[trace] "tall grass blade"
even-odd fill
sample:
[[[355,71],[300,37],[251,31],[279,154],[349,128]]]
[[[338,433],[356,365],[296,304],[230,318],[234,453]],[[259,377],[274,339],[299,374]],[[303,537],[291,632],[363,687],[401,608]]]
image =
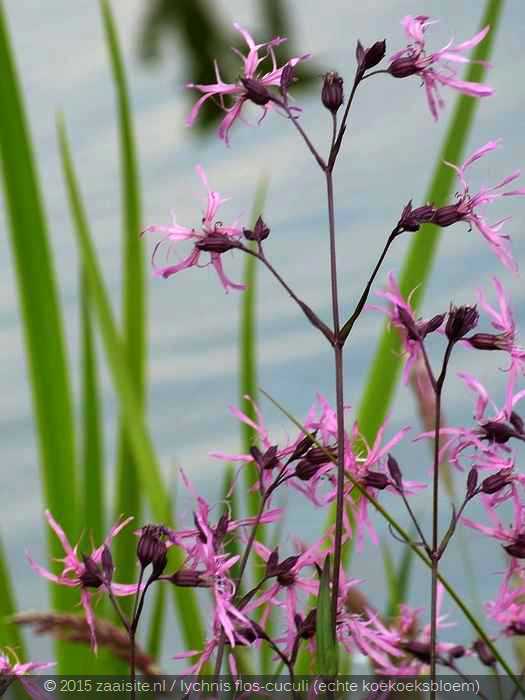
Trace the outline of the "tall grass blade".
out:
[[[21,92],[2,3],[0,4],[0,100],[3,106],[0,122],[0,151],[11,247],[15,264],[16,278],[25,342],[37,435],[44,502],[72,538],[78,537],[78,520],[74,418],[69,374],[54,266],[49,245],[47,225]],[[65,587],[51,586],[53,606],[59,610],[69,610],[76,599],[75,593]],[[55,536],[49,535],[51,557],[60,557],[61,549]],[[75,672],[74,659],[80,657],[74,648],[69,647],[68,672]],[[65,645],[58,644],[60,669],[65,668]]]
[[[166,608],[166,587],[160,584],[154,592],[154,601],[147,641],[146,650],[151,657],[158,660],[160,656],[162,648],[163,636],[165,628]]]
[[[21,660],[27,660],[24,643],[19,628],[8,620],[17,612],[16,605],[9,568],[2,543],[0,542],[0,649],[11,648],[15,651]]]
[[[146,318],[144,247],[140,236],[141,224],[141,202],[138,166],[125,68],[116,28],[108,0],[99,0],[117,100],[121,167],[122,253],[123,266],[122,311],[122,337],[131,381],[134,385],[137,402],[143,411],[145,396],[146,350],[145,330]],[[141,490],[137,466],[121,419],[118,450],[115,517],[125,514],[132,515],[139,521],[141,512]],[[135,555],[136,541],[131,528],[115,541],[115,560],[123,580],[131,580],[135,572],[136,564]],[[132,603],[131,598],[122,600],[124,609],[130,609]]]
[[[75,227],[77,242],[92,296],[96,317],[111,375],[125,422],[129,442],[139,471],[140,485],[148,501],[153,518],[158,522],[173,525],[169,495],[164,485],[160,469],[150,437],[146,427],[141,403],[136,396],[133,383],[130,378],[123,345],[118,333],[90,234],[73,164],[63,121],[59,119],[57,129],[62,163],[68,196]],[[193,591],[174,588],[175,599],[183,636],[185,643],[192,648],[201,648],[204,639],[202,620]],[[179,556],[174,558],[176,564],[181,564],[183,559]]]

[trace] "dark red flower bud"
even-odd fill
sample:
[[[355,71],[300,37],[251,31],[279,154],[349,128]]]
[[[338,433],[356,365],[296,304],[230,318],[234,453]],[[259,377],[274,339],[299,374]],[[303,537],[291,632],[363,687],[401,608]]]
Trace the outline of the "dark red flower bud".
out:
[[[261,81],[251,78],[241,78],[241,81],[245,89],[247,98],[259,106],[265,106],[272,98],[271,94]]]
[[[275,576],[277,572],[279,553],[278,547],[276,547],[271,553],[266,563],[266,567],[265,574],[268,577]]]
[[[325,75],[321,95],[322,102],[325,107],[334,114],[336,113],[343,103],[344,99],[343,90],[343,79],[335,72],[330,72]]]
[[[429,664],[431,659],[431,655],[430,644],[414,640],[401,645],[401,648],[425,664]]]
[[[478,333],[470,337],[465,339],[474,349],[493,351],[494,350],[509,350],[509,334],[505,333],[500,334]]]
[[[461,339],[477,325],[479,319],[479,315],[476,306],[463,305],[458,307],[451,306],[446,324],[445,331],[448,338],[451,342],[455,342]]]
[[[294,81],[294,67],[288,63],[283,69],[281,73],[280,88],[282,95],[286,96],[289,88]]]
[[[315,462],[311,462],[306,458],[300,461],[296,466],[295,472],[295,476],[300,479],[304,481],[308,481],[315,476],[316,473],[318,472],[322,465]]]
[[[210,587],[211,583],[209,577],[206,576],[206,572],[200,572],[196,570],[186,569],[180,569],[169,577],[169,581],[175,585],[181,587]]]
[[[277,574],[277,580],[280,585],[284,587],[289,587],[294,585],[296,581],[296,575],[290,571],[286,572]]]
[[[243,229],[243,233],[246,239],[255,241],[260,242],[264,240],[268,237],[270,233],[270,229],[264,222],[261,216],[259,216],[254,227],[253,231],[248,229]]]
[[[432,220],[435,213],[435,209],[431,204],[424,205],[413,210],[411,201],[405,206],[398,224],[398,228],[405,231],[414,232],[419,230],[421,224],[426,223]]]
[[[151,564],[152,568],[151,578],[154,579],[159,577],[163,572],[167,563],[167,551],[166,546],[163,540],[164,530],[162,526],[148,525],[143,528],[137,547],[137,556],[142,567],[145,568]]]
[[[508,554],[513,557],[519,559],[525,559],[525,534],[518,534],[512,543],[503,547]]]
[[[97,565],[90,556],[82,555],[82,558],[84,566],[84,571],[79,578],[83,587],[88,588],[99,588],[104,582],[103,576],[101,571]]]
[[[401,470],[397,461],[393,456],[389,454],[387,460],[387,467],[390,475],[396,486],[400,489],[402,489],[402,474]]]
[[[439,329],[442,325],[447,314],[438,314],[421,326],[420,331],[422,337],[424,338],[429,334]]]
[[[462,645],[455,645],[455,646],[451,648],[448,650],[448,654],[450,658],[455,659],[461,658],[465,655],[466,651],[465,647]]]
[[[507,628],[507,632],[511,634],[521,636],[525,635],[525,622],[517,621],[510,624]]]
[[[219,547],[228,531],[229,519],[228,514],[224,513],[219,520],[213,534],[213,542],[214,548],[216,551]]]
[[[364,483],[367,487],[374,488],[379,490],[383,490],[390,484],[388,477],[384,474],[380,472],[373,471],[369,471],[364,479]]]
[[[105,544],[102,551],[101,560],[102,571],[104,575],[106,583],[110,583],[113,577],[114,569],[114,565],[112,557],[111,552]]]
[[[512,411],[510,418],[510,422],[517,432],[521,435],[525,434],[525,424],[523,420],[520,415],[516,411]]]
[[[294,449],[292,455],[288,458],[288,462],[292,462],[298,459],[304,455],[310,448],[314,444],[311,437],[308,435],[301,439]],[[315,438],[317,433],[317,430],[312,437]]]
[[[196,243],[196,247],[200,250],[207,252],[221,254],[235,248],[241,247],[241,243],[234,238],[218,232],[214,232],[209,234]]]
[[[314,447],[309,450],[306,456],[309,462],[321,465],[325,464],[331,461],[335,461],[337,458],[337,451],[336,447]]]
[[[418,326],[416,322],[408,311],[404,307],[396,306],[399,318],[399,319],[407,331],[409,339],[414,340],[420,340],[420,332]]]
[[[376,66],[384,58],[386,50],[386,44],[385,40],[374,42],[374,44],[365,50],[360,41],[357,42],[356,51],[356,59],[358,67],[357,74],[361,77],[365,71]]]
[[[311,639],[315,635],[316,631],[316,617],[317,613],[314,607],[308,614],[302,623],[297,627],[298,631],[298,636],[303,639]]]
[[[491,495],[498,492],[512,481],[512,468],[503,468],[495,474],[483,480],[481,487],[481,492]]]
[[[475,493],[478,481],[478,471],[474,466],[469,472],[467,479],[467,497],[471,498]]]
[[[262,470],[270,470],[278,466],[279,466],[279,460],[277,456],[278,448],[277,446],[272,446],[263,454],[255,445],[249,450],[258,467]]]
[[[484,433],[484,438],[491,442],[498,444],[504,444],[509,441],[513,437],[517,437],[516,432],[512,427],[505,423],[496,421],[489,421],[480,426]]]
[[[416,60],[410,57],[402,57],[394,60],[389,66],[388,71],[394,78],[404,78],[419,73],[421,69],[417,64]]]
[[[464,214],[458,209],[458,205],[454,204],[455,205],[448,205],[441,207],[436,210],[432,220],[433,223],[441,227],[447,227],[463,220]]]
[[[496,664],[496,659],[490,649],[483,640],[479,639],[473,644],[473,648],[476,652],[481,662],[486,666],[491,667]]]

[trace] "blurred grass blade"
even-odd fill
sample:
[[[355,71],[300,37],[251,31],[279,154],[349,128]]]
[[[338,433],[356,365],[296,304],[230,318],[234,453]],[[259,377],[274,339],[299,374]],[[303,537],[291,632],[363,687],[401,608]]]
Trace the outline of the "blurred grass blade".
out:
[[[330,555],[327,555],[324,564],[320,581],[317,605],[316,622],[317,671],[321,677],[328,677],[335,676],[337,672],[337,644],[333,633],[331,621],[330,569]]]
[[[14,259],[32,396],[38,443],[44,502],[72,539],[78,536],[78,520],[74,422],[71,390],[61,314],[53,264],[48,239],[47,226],[21,93],[2,4],[0,4],[0,100],[3,106],[0,122],[0,151],[11,247]],[[69,610],[78,596],[67,588],[51,585],[52,602],[56,610]],[[50,553],[53,558],[63,555],[57,539],[49,530]],[[75,660],[83,655],[70,646],[67,667],[68,672],[76,672]],[[58,644],[60,669],[65,669],[65,645]]]
[[[162,649],[163,633],[164,635],[166,612],[166,587],[163,585],[158,585],[154,591],[154,600],[149,629],[146,649],[148,654],[157,661],[159,659]]]
[[[82,433],[81,472],[83,476],[82,493],[83,521],[87,536],[92,538],[97,543],[102,542],[106,534],[105,519],[105,497],[103,443],[100,394],[98,382],[98,372],[90,295],[85,273],[82,269],[80,276],[81,334],[82,406]]]
[[[384,568],[388,591],[388,601],[385,615],[387,622],[392,620],[399,615],[399,607],[401,603],[406,602],[407,598],[414,559],[413,551],[410,547],[406,546],[397,568],[396,567],[389,548],[383,544],[381,548],[383,557]]]
[[[2,542],[0,540],[0,650],[8,647],[13,649],[22,661],[27,661],[25,646],[19,628],[14,624],[8,621],[17,611],[10,574]]]
[[[396,332],[385,327],[379,342],[369,373],[369,377],[362,397],[358,415],[359,428],[367,441],[372,442],[389,409],[401,370],[402,359],[399,338]],[[455,108],[425,201],[429,201],[439,206],[446,203],[453,189],[455,175],[454,170],[443,165],[444,160],[454,163],[461,163],[479,100],[461,94],[457,99]],[[420,307],[429,280],[441,233],[437,227],[426,225],[415,235],[399,279],[400,289],[405,296],[415,289],[410,301],[416,310]],[[486,62],[491,54],[504,5],[504,0],[488,0],[480,27],[491,26],[491,31],[473,53],[473,59]],[[471,63],[465,77],[467,81],[482,82],[487,68],[478,63]]]
[[[88,227],[74,169],[63,121],[59,118],[57,130],[63,169],[79,250],[88,281],[98,324],[106,354],[110,372],[125,421],[128,437],[139,471],[141,488],[148,500],[153,518],[159,523],[172,524],[170,499],[164,485],[160,469],[150,437],[146,427],[141,403],[136,397],[134,387],[129,375],[123,346],[117,331],[113,315]],[[202,620],[193,591],[174,587],[175,598],[184,640],[191,648],[201,648],[204,639]],[[179,550],[176,564],[182,562]]]
[[[146,363],[146,348],[145,333],[146,315],[144,255],[144,245],[140,236],[141,226],[141,203],[139,177],[130,103],[124,64],[114,20],[108,0],[100,0],[100,4],[106,41],[109,54],[118,107],[121,172],[121,187],[123,284],[122,295],[123,309],[122,314],[123,324],[122,337],[130,378],[133,383],[138,406],[144,411]],[[139,522],[141,513],[141,491],[138,471],[121,417],[117,459],[115,519],[122,514],[133,515]],[[128,529],[115,541],[114,556],[122,580],[132,580],[135,574],[136,563],[135,558],[136,540],[132,530]],[[123,607],[129,611],[133,601],[129,598],[122,601]]]

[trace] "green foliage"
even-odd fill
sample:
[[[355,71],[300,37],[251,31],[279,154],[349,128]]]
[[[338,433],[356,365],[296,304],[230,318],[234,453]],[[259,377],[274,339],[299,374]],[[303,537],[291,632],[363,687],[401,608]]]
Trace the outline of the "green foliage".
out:
[[[330,555],[327,555],[324,564],[320,581],[317,605],[316,622],[316,640],[317,662],[317,671],[321,677],[330,677],[337,675],[337,643],[334,637],[331,618],[331,592],[330,583],[331,579],[330,562]]]

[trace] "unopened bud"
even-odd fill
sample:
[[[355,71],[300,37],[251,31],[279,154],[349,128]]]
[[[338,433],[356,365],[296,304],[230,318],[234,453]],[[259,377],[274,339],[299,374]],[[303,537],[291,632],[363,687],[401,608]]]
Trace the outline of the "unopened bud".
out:
[[[481,490],[483,493],[491,495],[498,492],[512,481],[512,468],[504,468],[493,475],[484,479],[481,485]]]
[[[510,624],[507,628],[508,633],[516,635],[521,636],[525,635],[525,622],[517,621]]]
[[[196,570],[186,569],[181,569],[170,576],[169,581],[179,587],[210,587],[210,581],[205,572],[200,572]]]
[[[456,645],[454,646],[448,650],[448,654],[450,658],[455,659],[461,658],[465,655],[466,651],[465,647],[462,645]]]
[[[167,563],[167,553],[166,546],[162,539],[164,532],[162,526],[148,525],[143,528],[142,533],[137,546],[137,556],[142,567],[145,568],[151,564],[152,568],[151,578],[157,578],[161,575],[165,568]]]
[[[401,306],[396,306],[399,319],[407,331],[409,339],[414,340],[420,340],[420,332],[417,323],[408,310]]]
[[[308,614],[298,627],[298,636],[303,639],[311,639],[315,635],[316,629],[316,622],[317,612],[315,608],[308,613]]]
[[[218,232],[214,232],[209,234],[196,243],[196,246],[199,250],[212,253],[217,253],[221,254],[235,248],[241,247],[241,243],[234,238]]]
[[[380,472],[373,471],[369,471],[366,475],[364,479],[364,483],[367,487],[374,488],[380,490],[384,490],[390,483],[387,476]]]
[[[473,644],[473,648],[476,652],[481,662],[486,666],[491,667],[496,664],[496,659],[490,649],[487,645],[483,640],[479,639]]]
[[[489,351],[498,350],[509,350],[509,334],[505,333],[499,334],[477,333],[472,336],[465,339],[470,345],[476,349]]]
[[[477,325],[479,319],[479,315],[476,306],[463,305],[458,307],[452,306],[449,312],[445,330],[447,337],[451,342],[455,342],[461,339]]]
[[[341,106],[344,100],[343,89],[343,79],[335,72],[330,72],[325,75],[322,90],[321,97],[323,105],[330,111],[335,114]]]
[[[423,326],[420,330],[422,337],[425,337],[429,334],[439,329],[442,325],[447,314],[437,314],[423,325]]]
[[[311,438],[308,434],[298,442],[291,455],[288,460],[289,462],[293,462],[301,457],[312,447],[313,443],[312,438],[315,439],[316,435],[316,431]]]
[[[441,227],[447,227],[463,220],[464,214],[458,209],[458,205],[448,205],[441,207],[436,210],[432,220],[433,223]]]
[[[402,644],[402,649],[412,655],[419,660],[425,664],[429,664],[431,659],[431,655],[430,644],[413,640],[406,643]]]
[[[476,468],[474,466],[469,472],[467,479],[467,497],[472,497],[475,493],[478,481],[478,473]]]
[[[278,450],[278,446],[272,446],[263,454],[255,445],[249,450],[258,467],[262,470],[270,470],[278,466],[279,466],[279,460],[277,454]]]
[[[410,57],[402,57],[394,60],[389,66],[388,71],[394,78],[405,78],[420,72],[420,68],[417,63],[416,60]]]
[[[240,78],[246,92],[246,95],[251,101],[260,106],[266,105],[272,98],[271,94],[261,81],[251,78]]]
[[[277,572],[278,561],[279,557],[279,550],[277,546],[271,553],[266,563],[266,568],[265,573],[266,577],[275,576]]]
[[[518,534],[512,543],[503,547],[508,554],[512,557],[519,559],[525,559],[525,534]]]
[[[322,465],[315,462],[312,462],[307,458],[300,460],[296,466],[295,472],[295,476],[303,481],[308,481],[315,476],[316,473],[318,472]]]
[[[102,570],[107,583],[111,582],[113,576],[114,570],[114,564],[110,549],[105,545],[104,545],[102,550],[101,561]]]
[[[254,227],[253,231],[248,229],[243,229],[243,233],[246,239],[249,240],[260,242],[264,240],[268,237],[270,233],[270,229],[264,222],[261,216],[259,216]]]
[[[389,454],[387,460],[387,467],[391,477],[395,484],[399,489],[402,489],[402,474],[401,470],[397,461],[393,456]]]
[[[481,426],[484,433],[484,438],[491,442],[498,444],[506,444],[512,437],[516,437],[516,433],[513,427],[505,423],[496,421],[488,421]]]
[[[432,220],[435,213],[435,208],[429,204],[413,209],[411,201],[405,206],[397,227],[405,231],[414,232],[419,230],[421,224],[426,223]]]

